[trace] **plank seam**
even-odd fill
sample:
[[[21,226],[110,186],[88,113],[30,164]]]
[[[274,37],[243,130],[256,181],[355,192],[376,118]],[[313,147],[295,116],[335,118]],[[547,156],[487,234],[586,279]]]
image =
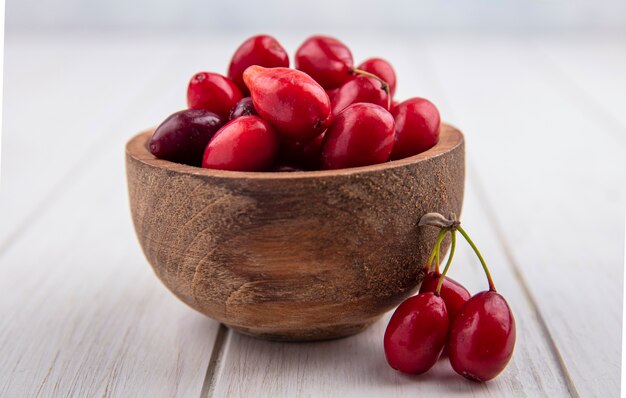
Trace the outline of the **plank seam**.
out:
[[[222,362],[225,344],[230,331],[227,327],[222,324],[220,324],[215,340],[210,359],[208,364],[200,394],[200,398],[204,398],[213,397],[217,380],[218,370]]]
[[[74,164],[70,166],[65,175],[61,177],[53,189],[49,191],[17,225],[14,229],[0,244],[0,259],[6,252],[30,227],[35,221],[45,213],[46,208],[51,207],[74,182],[84,173],[88,171],[89,167],[82,167],[100,156],[105,152],[101,150],[103,143],[109,142],[112,139],[108,133],[121,123],[119,121],[135,114],[132,109],[128,108],[120,113],[121,118],[116,118],[117,122],[111,124],[110,129],[105,128],[100,136],[96,138],[83,154]],[[136,96],[136,103],[145,103],[140,99],[153,97],[158,85],[149,83],[146,87],[139,91]],[[171,61],[168,65],[162,68],[165,72],[175,66],[175,61]],[[160,77],[156,76],[152,82],[158,81]],[[2,193],[1,185],[0,187],[0,193]]]
[[[476,189],[476,193],[480,200],[480,204],[487,217],[488,222],[495,233],[509,265],[513,272],[514,277],[518,280],[521,289],[531,309],[536,315],[538,323],[552,353],[558,363],[563,378],[572,397],[577,398],[581,398],[578,392],[556,343],[550,332],[546,322],[532,294],[516,260],[504,235],[503,231],[497,218],[493,211],[483,185],[472,166],[469,170]]]

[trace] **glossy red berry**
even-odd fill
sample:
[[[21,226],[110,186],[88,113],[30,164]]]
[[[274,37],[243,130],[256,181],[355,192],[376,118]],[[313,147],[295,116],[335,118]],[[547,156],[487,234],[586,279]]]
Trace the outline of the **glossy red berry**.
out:
[[[393,118],[389,112],[380,106],[367,103],[357,103],[349,106],[335,117],[327,131],[322,146],[322,169],[335,169],[371,165],[387,161],[393,146],[395,125]]]
[[[231,109],[230,116],[230,121],[238,117],[245,116],[250,116],[257,115],[256,111],[253,104],[251,97],[245,97],[238,101],[237,104]]]
[[[148,145],[150,152],[158,158],[199,167],[201,165],[204,149],[209,141],[219,129],[222,124],[222,119],[217,115],[208,111],[199,109],[195,110],[185,110],[177,112],[171,115],[159,125],[150,139]]]
[[[309,37],[296,51],[295,60],[296,68],[308,74],[326,89],[331,89],[339,87],[352,78],[351,71],[353,67],[353,60],[351,52],[345,44],[332,37],[318,35]]]
[[[512,356],[516,337],[516,330],[514,317],[506,301],[499,293],[490,290],[481,292],[470,298],[460,310],[451,325],[448,347],[450,361],[453,368],[457,373],[471,380],[478,381],[486,381],[494,378],[505,368]]]
[[[192,109],[204,109],[218,114],[222,119],[227,120],[231,109],[243,96],[238,87],[228,78],[219,74],[210,72],[199,72],[193,76],[189,83],[187,91],[187,97],[188,107]]]
[[[446,276],[444,279],[440,293],[441,298],[444,300],[450,320],[453,320],[460,309],[469,299],[471,295],[467,289],[453,279]],[[426,274],[422,282],[419,293],[431,292],[435,292],[439,281],[440,275],[439,273],[434,271]]]
[[[372,103],[388,109],[389,103],[389,97],[387,93],[383,88],[381,82],[375,79],[364,76],[358,76],[343,85],[337,92],[331,102],[333,116],[335,116],[345,109],[345,108],[354,103]]]
[[[440,116],[438,111],[434,104],[425,99],[416,97],[407,100],[397,105],[393,110],[393,114],[396,124],[396,135],[394,147],[391,156],[392,160],[400,159],[418,154],[431,148],[438,142],[440,125]]]
[[[390,111],[393,115],[393,113],[395,109],[400,103],[400,102],[393,100],[392,100],[390,108]]]
[[[236,51],[232,57],[228,71],[228,76],[239,88],[243,94],[248,95],[249,91],[243,80],[243,73],[249,66],[258,65],[265,67],[289,67],[289,58],[287,53],[277,40],[271,36],[267,35],[256,35],[246,40]]]
[[[389,62],[383,59],[379,58],[370,58],[365,61],[355,68],[361,70],[374,74],[383,80],[388,84],[390,89],[390,93],[392,97],[395,93],[396,87],[396,76],[395,72],[393,68]]]
[[[384,339],[384,349],[387,361],[391,367],[404,373],[419,374],[426,372],[435,364],[441,353],[445,343],[449,327],[449,320],[444,301],[431,292],[417,295],[406,300],[398,306],[391,318],[385,332]]]
[[[256,116],[242,116],[231,121],[222,127],[209,142],[204,153],[202,167],[214,169],[240,171],[263,171],[269,169],[273,164],[277,156],[279,148],[279,137],[268,123]]]
[[[321,154],[322,145],[325,134],[321,134],[308,142],[298,142],[285,139],[281,139],[281,153],[280,158],[282,162],[293,167],[308,170],[316,170],[320,168]]]
[[[301,71],[285,68],[264,68],[260,66],[250,66],[244,73],[244,81],[250,89],[254,106],[258,114],[273,125],[279,133],[289,139],[296,141],[309,141],[325,131],[329,123],[331,116],[330,100],[322,87],[309,76]]]

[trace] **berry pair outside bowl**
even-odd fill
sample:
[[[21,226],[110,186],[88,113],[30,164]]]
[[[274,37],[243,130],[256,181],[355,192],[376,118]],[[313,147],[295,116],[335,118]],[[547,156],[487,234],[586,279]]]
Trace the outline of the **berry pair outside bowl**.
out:
[[[131,139],[126,145],[126,164],[130,206],[136,234],[147,260],[166,287],[189,306],[239,332],[270,340],[299,341],[331,339],[358,333],[415,292],[423,276],[423,270],[437,235],[437,229],[418,227],[419,217],[428,212],[460,214],[463,200],[465,167],[464,138],[458,130],[442,123],[439,142],[429,150],[408,158],[370,166],[326,171],[288,172],[239,172],[204,169],[157,159],[148,151],[147,142],[154,130],[144,132]]]

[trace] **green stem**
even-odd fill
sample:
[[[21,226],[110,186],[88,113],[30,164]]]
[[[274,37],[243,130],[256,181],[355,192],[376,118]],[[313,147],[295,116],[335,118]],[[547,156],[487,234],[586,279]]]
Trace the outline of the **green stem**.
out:
[[[388,100],[387,109],[390,110],[391,106],[391,97],[389,85],[387,82],[376,75],[372,73],[362,70],[354,68],[350,70],[350,73],[363,75],[377,80],[381,83],[381,89],[383,89],[387,95]]]
[[[453,229],[451,232],[451,244],[449,257],[447,262],[441,275],[440,275],[435,294],[439,296],[444,279],[450,267],[455,252],[456,244],[456,231]]]
[[[470,245],[476,254],[480,261],[487,278],[489,285],[490,291],[497,291],[494,284],[490,273],[485,261],[482,256],[478,249],[471,239],[462,227],[459,225],[455,227],[463,236]]]
[[[437,236],[436,242],[434,246],[428,261],[425,268],[426,268],[426,272],[430,272],[432,262],[435,257],[437,257],[437,261],[438,261],[439,251],[439,249],[441,242],[444,238],[447,232],[447,230],[442,228]],[[438,267],[438,262],[437,264],[437,269]]]

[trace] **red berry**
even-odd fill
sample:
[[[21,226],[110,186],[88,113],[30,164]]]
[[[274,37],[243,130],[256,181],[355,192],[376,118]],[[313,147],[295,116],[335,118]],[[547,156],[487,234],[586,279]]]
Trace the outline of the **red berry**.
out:
[[[451,326],[448,345],[450,362],[454,370],[459,374],[471,380],[478,381],[486,381],[494,378],[505,368],[512,356],[516,337],[516,330],[514,317],[505,299],[498,293],[490,290],[478,293],[467,301],[458,313]]]
[[[237,104],[231,109],[230,116],[230,121],[238,117],[244,116],[248,116],[257,115],[256,111],[253,104],[251,97],[245,97],[238,101]]]
[[[333,116],[335,116],[345,109],[345,108],[354,103],[372,103],[381,106],[388,110],[389,102],[389,96],[382,87],[381,82],[375,79],[364,76],[358,76],[349,81],[339,88],[331,102]]]
[[[379,105],[364,103],[357,103],[349,106],[342,112],[338,114],[326,132],[322,148],[322,169],[335,169],[371,165],[387,161],[393,146],[394,134],[394,120],[390,113]]]
[[[446,276],[444,279],[440,293],[441,298],[444,300],[450,320],[452,321],[460,309],[469,299],[471,295],[466,288],[456,281]],[[431,292],[435,292],[440,276],[439,272],[430,272],[425,275],[420,288],[419,293]]]
[[[192,109],[204,109],[218,114],[222,119],[227,120],[232,107],[243,97],[238,87],[228,78],[216,73],[208,72],[199,72],[193,76],[189,83],[187,91],[187,97],[188,107]]]
[[[395,109],[399,104],[400,102],[393,100],[392,100],[390,108],[390,111],[393,115],[393,113]]]
[[[325,134],[321,134],[308,142],[298,142],[285,139],[281,139],[281,151],[280,158],[282,162],[294,167],[309,170],[317,170],[320,166],[322,145]]]
[[[177,112],[171,115],[159,125],[150,139],[148,145],[150,152],[158,158],[180,163],[196,166],[200,166],[202,162],[202,157],[204,149],[209,141],[219,129],[222,125],[222,121],[219,116],[211,112],[204,110],[199,109],[195,110],[185,110]]]
[[[243,80],[243,73],[249,66],[258,65],[265,67],[289,67],[289,61],[288,54],[274,37],[267,35],[257,35],[246,40],[236,51],[232,57],[228,72],[228,77],[235,82],[243,94],[250,94]]]
[[[330,101],[324,89],[309,76],[301,71],[285,68],[266,68],[259,66],[250,66],[244,73],[244,81],[250,89],[254,106],[259,115],[273,125],[282,136],[297,141],[308,141],[325,131],[330,121],[331,113]]]
[[[396,135],[394,147],[391,156],[392,160],[400,159],[418,154],[431,148],[438,142],[440,123],[440,116],[438,111],[434,104],[425,99],[416,97],[407,100],[399,104],[394,108],[393,113],[396,124]]]
[[[352,78],[351,71],[353,65],[353,60],[352,55],[347,46],[335,38],[326,36],[311,36],[297,49],[295,59],[296,68],[308,74],[326,89],[332,89],[340,86]]]
[[[370,58],[365,61],[359,65],[356,69],[363,70],[367,72],[371,73],[377,76],[383,80],[388,84],[390,89],[390,93],[392,97],[395,93],[396,87],[396,75],[394,70],[390,63],[383,59],[379,58]]]
[[[275,161],[279,148],[279,140],[278,136],[269,124],[257,116],[242,116],[231,121],[222,127],[209,142],[204,153],[202,167],[206,168],[239,171],[261,171],[269,169]]]
[[[427,371],[435,364],[441,353],[445,343],[449,327],[449,320],[444,301],[439,297],[430,292],[420,294],[406,300],[398,306],[391,318],[385,332],[384,339],[384,348],[387,361],[391,367],[405,373],[419,374]]]

